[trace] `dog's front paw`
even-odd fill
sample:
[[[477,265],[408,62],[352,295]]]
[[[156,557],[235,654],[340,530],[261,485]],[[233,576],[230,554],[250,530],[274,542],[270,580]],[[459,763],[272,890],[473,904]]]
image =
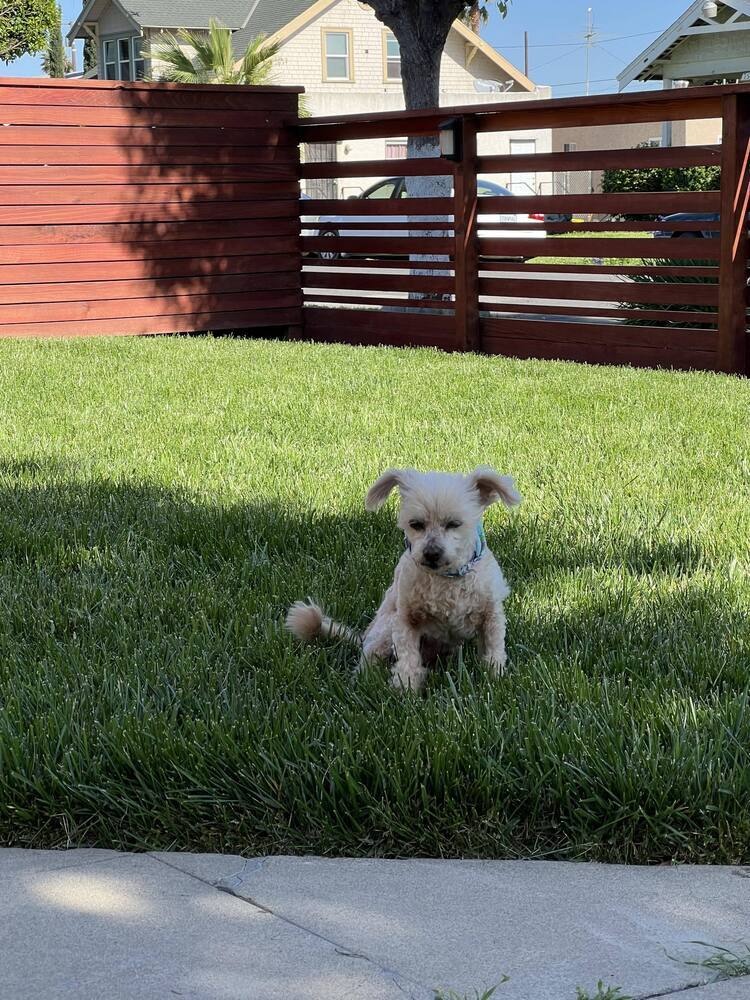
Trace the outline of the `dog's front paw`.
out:
[[[400,660],[393,665],[391,677],[391,685],[397,689],[414,693],[420,692],[423,688],[426,682],[428,671],[423,667],[411,667],[403,665]]]
[[[506,671],[507,657],[503,656],[501,657],[487,657],[485,661],[488,670],[492,677],[496,678],[504,676]]]

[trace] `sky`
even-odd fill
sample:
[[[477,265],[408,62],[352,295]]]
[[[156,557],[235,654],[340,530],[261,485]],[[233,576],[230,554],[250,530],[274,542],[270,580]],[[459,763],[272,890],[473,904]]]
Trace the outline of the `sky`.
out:
[[[537,84],[552,85],[555,96],[576,96],[584,93],[586,51],[584,44],[588,5],[593,8],[594,28],[597,33],[596,44],[591,48],[590,93],[604,93],[617,91],[616,75],[687,8],[688,0],[590,0],[512,0],[508,16],[502,20],[495,7],[488,24],[482,29],[482,36],[522,70],[524,30],[529,32],[530,58],[530,77]],[[0,76],[40,76],[38,57],[26,57],[8,66],[0,63]],[[64,33],[81,10],[81,0],[62,0]]]

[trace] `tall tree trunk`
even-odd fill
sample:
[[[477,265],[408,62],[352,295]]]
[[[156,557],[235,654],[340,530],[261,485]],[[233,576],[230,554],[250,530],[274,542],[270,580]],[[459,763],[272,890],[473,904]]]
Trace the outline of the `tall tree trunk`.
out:
[[[440,68],[443,46],[425,46],[415,38],[409,42],[406,58],[402,44],[402,78],[406,108],[410,110],[438,108],[440,101]],[[429,197],[434,198],[451,196],[451,175],[440,176],[406,177],[405,184],[409,198]],[[409,136],[407,146],[409,159],[433,157],[439,154],[438,144],[433,136]],[[450,276],[449,270],[419,269],[419,261],[448,261],[447,256],[434,254],[414,254],[409,258],[416,266],[411,269],[414,275]],[[423,221],[446,222],[446,230],[433,232],[434,237],[449,237],[449,216],[416,217],[412,216],[409,221],[416,226]],[[425,238],[426,234],[418,229],[412,229],[409,235],[415,238]],[[411,298],[423,298],[423,293],[412,293]]]
[[[440,103],[440,70],[442,54],[452,23],[466,5],[461,0],[377,0],[367,0],[378,17],[394,34],[400,45],[402,79],[406,110],[438,108]],[[448,199],[451,195],[451,175],[444,176],[406,177],[406,188],[409,198],[430,197]],[[408,138],[409,159],[438,156],[438,144],[432,136],[413,136]],[[410,258],[414,265],[412,274],[448,275],[449,271],[418,268],[419,261],[447,261],[446,256],[435,254],[412,254]],[[426,221],[446,222],[446,230],[432,232],[434,237],[447,237],[450,233],[448,216],[412,217],[408,220],[415,226]],[[410,230],[410,237],[425,239],[425,233],[418,229]],[[411,298],[425,297],[420,293],[412,293]]]

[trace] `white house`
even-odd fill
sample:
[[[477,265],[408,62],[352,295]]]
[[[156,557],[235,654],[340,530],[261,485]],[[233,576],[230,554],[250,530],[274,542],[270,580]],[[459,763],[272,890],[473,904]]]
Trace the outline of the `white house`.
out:
[[[204,31],[213,17],[231,29],[238,56],[255,36],[263,34],[280,45],[273,72],[273,83],[303,85],[308,109],[315,116],[393,111],[404,108],[399,47],[393,35],[378,21],[371,7],[356,0],[211,0],[210,4],[191,0],[88,0],[68,35],[69,39],[96,38],[99,63],[95,74],[103,78],[133,80],[149,71],[141,52],[165,30],[175,32],[181,27]],[[538,87],[462,21],[454,22],[442,57],[440,99],[441,106],[539,100],[550,96],[549,88]],[[307,158],[334,159],[394,159],[406,157],[406,138],[349,142],[305,150]],[[480,136],[480,153],[549,152],[552,146],[549,128],[522,132]],[[551,190],[549,176],[526,172],[515,174],[493,174],[491,178],[522,193]],[[375,180],[369,177],[353,178],[339,182],[318,182],[319,192],[327,196],[356,194]]]

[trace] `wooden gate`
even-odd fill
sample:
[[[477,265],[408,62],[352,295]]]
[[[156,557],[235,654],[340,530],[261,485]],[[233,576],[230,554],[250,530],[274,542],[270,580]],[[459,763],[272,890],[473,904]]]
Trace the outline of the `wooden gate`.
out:
[[[297,131],[304,142],[356,141],[407,135],[436,135],[442,122],[452,118],[464,153],[456,163],[438,157],[398,162],[398,171],[408,176],[453,175],[452,198],[306,201],[306,213],[328,217],[324,235],[305,236],[302,249],[314,254],[329,250],[342,256],[326,262],[308,258],[303,272],[305,336],[359,343],[428,345],[517,356],[747,372],[748,201],[750,197],[750,85],[738,85],[558,100],[517,102],[447,109],[302,120]],[[723,119],[722,145],[479,155],[477,139],[486,133],[587,126],[593,136],[602,125],[710,118]],[[625,169],[721,165],[721,189],[707,192],[597,193],[481,197],[476,178],[531,172],[537,176],[585,173],[615,166]],[[392,176],[393,160],[353,160],[302,165],[303,177]],[[542,217],[546,240],[533,238],[529,221],[506,221],[508,212]],[[717,221],[660,220],[661,215],[684,213],[717,213]],[[442,260],[409,264],[410,255],[442,256]]]

